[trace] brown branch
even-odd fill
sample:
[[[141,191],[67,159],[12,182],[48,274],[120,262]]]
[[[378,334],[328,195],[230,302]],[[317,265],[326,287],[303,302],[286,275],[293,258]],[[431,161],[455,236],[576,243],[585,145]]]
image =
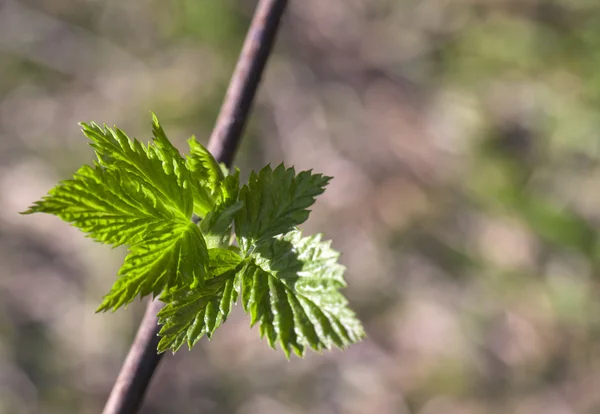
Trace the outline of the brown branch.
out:
[[[280,21],[288,0],[259,0],[259,1],[228,89],[208,145],[209,150],[217,160],[230,167],[242,135],[265,65],[273,46]],[[154,300],[149,303],[135,338],[104,409],[103,414],[133,414],[137,412],[154,372],[162,357],[157,351],[159,326],[156,315],[163,305],[160,301]]]
[[[265,65],[273,45],[281,18],[287,4],[287,0],[260,0],[256,10],[233,75],[217,120],[208,144],[208,150],[220,161],[230,166],[234,156],[255,96],[256,91],[261,79]]]
[[[159,340],[158,333],[158,325],[156,315],[163,305],[158,299],[148,303],[144,316],[134,340],[105,406],[102,414],[121,414],[137,412],[153,374],[161,359],[162,355],[157,353],[157,348]]]

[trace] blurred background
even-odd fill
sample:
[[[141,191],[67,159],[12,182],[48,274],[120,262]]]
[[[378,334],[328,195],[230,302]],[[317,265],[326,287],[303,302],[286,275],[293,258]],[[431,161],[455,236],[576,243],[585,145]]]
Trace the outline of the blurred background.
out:
[[[593,0],[292,0],[236,162],[244,176],[271,161],[335,176],[304,228],[307,233],[323,232],[343,254],[349,287],[344,291],[367,328],[369,338],[344,352],[334,351],[286,361],[281,351],[271,350],[238,307],[212,340],[163,358],[141,413],[330,414],[396,413],[401,414],[600,414],[600,190],[600,2]],[[76,123],[91,120],[113,124],[144,141],[151,136],[150,110],[156,112],[172,141],[185,152],[185,139],[193,134],[206,143],[255,5],[242,0],[70,0],[0,0],[0,413],[100,413],[146,306],[139,302],[113,314],[93,314],[112,283],[126,251],[98,245],[53,216],[16,214],[94,157]]]

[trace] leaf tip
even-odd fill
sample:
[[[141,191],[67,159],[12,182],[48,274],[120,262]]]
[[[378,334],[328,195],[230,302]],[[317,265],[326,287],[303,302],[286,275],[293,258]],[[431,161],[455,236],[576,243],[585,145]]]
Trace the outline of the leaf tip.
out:
[[[167,351],[170,347],[170,342],[166,340],[167,339],[163,337],[159,342],[158,346],[157,347],[157,354],[161,354]]]
[[[39,211],[37,206],[30,206],[27,210],[21,211],[17,214],[24,215],[29,215],[35,213]]]
[[[104,313],[109,309],[104,303],[100,305],[95,311],[96,315],[98,313]]]
[[[155,128],[160,128],[160,124],[158,119],[155,113],[151,111],[152,123]]]

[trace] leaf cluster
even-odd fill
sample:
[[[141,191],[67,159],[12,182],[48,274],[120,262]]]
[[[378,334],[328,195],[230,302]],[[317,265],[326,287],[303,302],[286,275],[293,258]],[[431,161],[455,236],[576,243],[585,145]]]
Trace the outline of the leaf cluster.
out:
[[[177,350],[186,342],[190,348],[205,335],[210,338],[214,332],[227,318],[239,297],[243,307],[273,348],[278,342],[288,358],[291,351],[301,356],[307,347],[317,350],[337,346],[342,348],[360,340],[365,335],[362,327],[339,290],[345,286],[343,277],[344,267],[338,263],[339,254],[318,236],[304,237],[296,227],[308,218],[310,207],[331,178],[307,170],[296,174],[293,168],[265,166],[259,173],[252,172],[248,183],[240,186],[238,169],[232,175],[193,137],[188,140],[190,151],[184,156],[170,143],[157,118],[153,114],[153,141],[145,145],[117,128],[81,123],[82,129],[97,157],[92,166],[83,165],[71,179],[62,182],[22,214],[41,212],[55,215],[76,227],[98,242],[115,246],[125,245],[129,250],[114,284],[99,306],[98,311],[115,310],[130,303],[137,297],[152,295],[166,304],[158,315],[161,326],[158,351]]]

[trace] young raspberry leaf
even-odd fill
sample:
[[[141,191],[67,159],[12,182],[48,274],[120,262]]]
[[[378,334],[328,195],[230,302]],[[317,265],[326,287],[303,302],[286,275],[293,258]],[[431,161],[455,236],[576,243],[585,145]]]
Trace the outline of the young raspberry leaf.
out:
[[[159,333],[161,337],[158,347],[158,352],[163,352],[171,348],[175,353],[186,341],[190,350],[205,334],[210,339],[215,330],[224,322],[230,313],[232,304],[236,302],[239,288],[235,286],[238,280],[235,269],[241,262],[241,257],[231,250],[223,249],[209,249],[210,261],[209,268],[216,276],[206,281],[202,288],[192,289],[181,289],[174,292],[165,292],[159,299],[167,304],[158,314],[159,324],[163,325]]]
[[[235,219],[236,233],[241,250],[246,254],[252,245],[276,235],[287,232],[307,219],[310,212],[307,208],[313,204],[317,195],[323,193],[325,187],[331,178],[318,174],[314,174],[310,171],[304,171],[296,175],[293,167],[288,169],[281,164],[274,171],[268,165],[257,174],[252,172],[249,178],[248,184],[244,185],[240,191],[239,199],[244,203],[245,208],[239,211]]]
[[[165,200],[165,204],[174,210],[184,219],[189,219],[192,214],[194,201],[190,183],[189,172],[185,167],[185,162],[177,150],[167,139],[155,116],[153,116],[154,139],[153,144],[145,145],[134,139],[129,139],[125,133],[117,128],[113,129],[106,127],[102,128],[94,123],[81,123],[83,133],[91,141],[90,145],[94,148],[100,165],[108,169],[125,171],[134,178],[136,182],[145,184],[158,197]]]
[[[261,337],[266,336],[271,347],[278,341],[288,358],[291,350],[301,357],[306,345],[318,351],[335,345],[342,348],[358,341],[364,336],[364,330],[352,311],[347,306],[347,301],[338,290],[346,286],[343,277],[344,267],[337,262],[339,253],[330,248],[329,242],[320,242],[320,235],[303,238],[300,230],[292,230],[286,234],[275,237],[258,244],[247,259],[248,263],[241,271],[242,302],[245,310],[250,313],[252,326],[258,322],[260,326]]]
[[[186,164],[188,168],[196,178],[201,181],[206,181],[214,187],[225,178],[225,176],[220,166],[210,152],[196,140],[195,136],[193,136],[187,141],[191,151],[186,155]]]
[[[97,166],[93,168],[84,164],[74,175],[73,179],[63,181],[56,187],[49,191],[49,195],[36,202],[24,214],[41,212],[55,215],[86,233],[96,241],[114,246],[137,243],[147,234],[170,222],[186,222],[156,194],[125,171],[107,169]]]
[[[215,193],[215,205],[202,221],[200,227],[203,233],[209,248],[223,248],[229,245],[234,218],[237,212],[243,208],[243,203],[238,201],[239,187],[239,169],[234,174],[228,176],[220,182]]]
[[[40,212],[53,214],[79,228],[97,241],[115,246],[123,244],[130,246],[128,255],[115,284],[100,306],[99,311],[117,308],[132,301],[138,295],[158,294],[164,289],[172,289],[187,285],[193,287],[200,285],[208,273],[208,255],[206,243],[199,228],[191,222],[193,199],[193,194],[190,188],[190,178],[184,160],[169,142],[157,119],[153,117],[154,142],[145,146],[136,140],[131,140],[119,129],[101,128],[95,124],[82,124],[84,134],[89,138],[98,158],[94,167],[84,166],[69,180],[63,181],[41,200],[36,202],[25,214]]]
[[[201,217],[205,217],[208,212],[214,208],[216,193],[218,191],[220,183],[225,179],[222,169],[212,155],[193,136],[187,141],[191,151],[186,155],[186,166],[190,173],[192,181],[192,190],[194,194],[194,213]]]
[[[205,266],[208,261],[205,244],[199,229],[194,223],[190,223],[163,227],[145,236],[142,241],[132,246],[119,273],[119,277],[110,291],[105,297],[97,312],[105,311],[110,309],[115,310],[122,306],[130,303],[139,293],[142,297],[151,294],[156,297],[165,289],[170,289],[179,287],[194,288],[202,283],[206,274]]]

